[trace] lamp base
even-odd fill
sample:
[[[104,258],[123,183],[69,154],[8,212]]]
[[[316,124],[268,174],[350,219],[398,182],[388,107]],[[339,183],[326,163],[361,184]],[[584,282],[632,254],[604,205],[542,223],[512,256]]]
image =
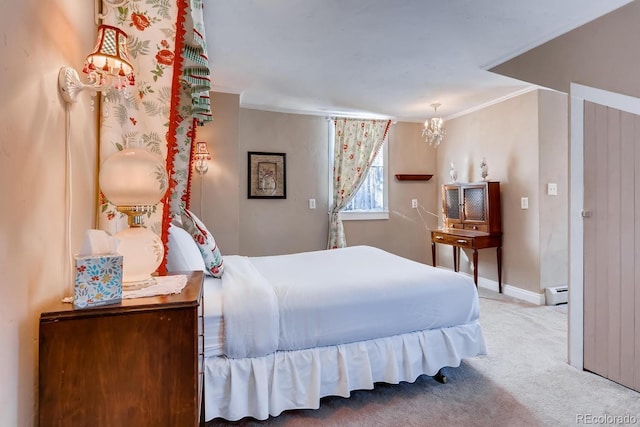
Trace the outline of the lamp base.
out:
[[[123,257],[123,290],[129,290],[147,287],[155,283],[155,279],[151,276],[156,270],[161,263],[164,256],[164,248],[160,239],[155,233],[146,228],[134,226],[125,229],[116,234],[114,237],[119,240],[118,251]]]

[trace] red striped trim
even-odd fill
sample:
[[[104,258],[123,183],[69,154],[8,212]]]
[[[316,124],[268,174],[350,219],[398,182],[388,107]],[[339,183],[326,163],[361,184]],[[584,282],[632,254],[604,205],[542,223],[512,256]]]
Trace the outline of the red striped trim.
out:
[[[163,214],[161,238],[165,251],[165,256],[158,270],[160,274],[166,273],[166,266],[168,250],[168,231],[171,220],[171,196],[174,192],[176,183],[173,178],[174,170],[175,158],[178,152],[176,131],[180,123],[179,107],[181,86],[180,82],[183,66],[183,58],[181,53],[184,47],[184,42],[186,31],[184,27],[187,9],[188,5],[186,0],[177,0],[176,35],[174,51],[174,58],[171,94],[171,102],[169,122],[169,126],[167,134],[167,147],[166,170],[168,178],[168,188],[163,199]]]
[[[385,129],[383,136],[382,140],[383,139],[384,140],[387,134],[391,124],[391,120],[388,120]]]
[[[185,204],[186,209],[190,210],[191,192],[191,186],[193,174],[194,166],[194,156],[196,148],[196,144],[194,143],[196,139],[197,125],[197,119],[194,118],[193,120],[191,132],[191,146],[189,158],[189,169],[187,172],[187,186],[185,194],[183,196],[183,201]]]

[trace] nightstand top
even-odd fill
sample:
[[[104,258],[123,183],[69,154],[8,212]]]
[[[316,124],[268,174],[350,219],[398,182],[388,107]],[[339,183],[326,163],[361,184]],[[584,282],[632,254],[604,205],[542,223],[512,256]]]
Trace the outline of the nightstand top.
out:
[[[201,271],[194,271],[190,272],[170,272],[169,275],[184,274],[187,276],[187,284],[180,294],[164,295],[138,298],[124,299],[119,303],[88,308],[78,309],[74,308],[73,304],[60,302],[49,307],[47,311],[41,312],[40,321],[52,321],[63,318],[75,317],[73,318],[99,316],[127,312],[156,310],[157,309],[165,309],[173,306],[177,307],[192,306],[198,305],[202,295],[202,288],[204,273]]]

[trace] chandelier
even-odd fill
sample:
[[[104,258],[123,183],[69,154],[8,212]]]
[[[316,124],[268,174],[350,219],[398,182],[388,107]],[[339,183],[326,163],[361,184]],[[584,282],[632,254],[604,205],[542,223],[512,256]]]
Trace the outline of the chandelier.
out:
[[[442,118],[438,117],[434,117],[426,120],[422,131],[422,135],[429,144],[431,146],[436,147],[440,144],[446,133],[445,129],[442,127],[443,123]],[[437,115],[437,108],[442,104],[438,103],[430,104],[434,109],[434,111]]]

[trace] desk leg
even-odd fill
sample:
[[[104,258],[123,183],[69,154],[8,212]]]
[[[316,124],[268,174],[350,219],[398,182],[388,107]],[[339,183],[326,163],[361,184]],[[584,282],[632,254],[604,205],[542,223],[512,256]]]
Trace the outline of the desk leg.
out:
[[[477,288],[478,284],[478,252],[476,248],[474,248],[473,251],[473,257],[474,277],[474,282]]]
[[[433,267],[436,267],[436,246],[435,242],[432,242],[432,263]]]
[[[454,271],[457,272],[459,271],[459,267],[458,258],[459,252],[457,247],[456,246],[452,246],[453,250],[453,259]]]
[[[501,246],[497,246],[497,257],[498,277],[499,289],[499,293],[502,293],[502,251]]]

